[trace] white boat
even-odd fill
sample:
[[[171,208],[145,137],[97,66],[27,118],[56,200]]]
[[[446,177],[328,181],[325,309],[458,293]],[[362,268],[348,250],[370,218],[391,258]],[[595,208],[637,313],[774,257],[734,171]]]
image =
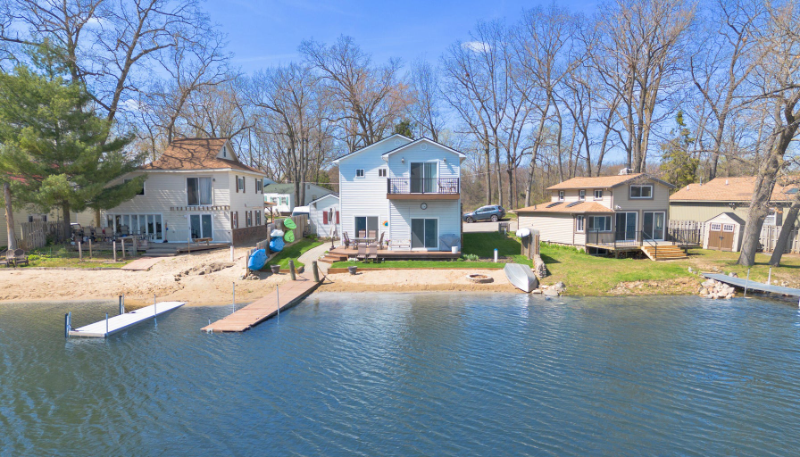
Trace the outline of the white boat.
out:
[[[526,265],[514,263],[505,264],[504,271],[508,279],[511,284],[527,293],[529,293],[538,287],[539,283],[531,268]]]

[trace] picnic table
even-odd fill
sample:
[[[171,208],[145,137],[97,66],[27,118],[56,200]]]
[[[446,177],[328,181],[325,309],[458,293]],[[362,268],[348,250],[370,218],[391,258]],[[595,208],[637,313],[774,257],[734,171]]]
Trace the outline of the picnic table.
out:
[[[357,246],[362,243],[367,245],[371,243],[372,242],[374,242],[378,239],[375,237],[357,237],[353,238],[353,243]]]
[[[197,243],[205,242],[207,246],[208,246],[213,239],[210,237],[206,237],[204,238],[194,238],[193,241]]]

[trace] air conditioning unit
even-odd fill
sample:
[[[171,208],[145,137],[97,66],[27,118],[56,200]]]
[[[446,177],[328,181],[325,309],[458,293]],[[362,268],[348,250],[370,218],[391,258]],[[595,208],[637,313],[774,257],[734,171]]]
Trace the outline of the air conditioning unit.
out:
[[[619,171],[619,175],[627,175],[632,173],[632,169],[628,168],[623,168]]]

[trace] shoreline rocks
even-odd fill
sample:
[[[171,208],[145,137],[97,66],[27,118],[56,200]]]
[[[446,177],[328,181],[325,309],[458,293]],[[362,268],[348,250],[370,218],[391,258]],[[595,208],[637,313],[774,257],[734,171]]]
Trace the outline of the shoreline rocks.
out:
[[[701,297],[713,299],[730,299],[735,298],[736,292],[734,287],[712,279],[708,279],[701,284],[701,287],[698,293]]]

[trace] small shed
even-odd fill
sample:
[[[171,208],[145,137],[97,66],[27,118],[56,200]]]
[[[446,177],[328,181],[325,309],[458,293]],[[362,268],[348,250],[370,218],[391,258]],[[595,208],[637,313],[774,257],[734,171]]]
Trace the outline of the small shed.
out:
[[[745,224],[744,220],[732,212],[723,212],[705,222],[706,228],[703,243],[704,249],[708,249],[737,252],[740,251]]]
[[[340,223],[340,216],[339,197],[334,194],[329,194],[308,203],[309,213],[309,223],[311,228],[311,232],[316,234],[320,238],[330,238],[335,231],[339,237],[342,233],[336,228]]]

